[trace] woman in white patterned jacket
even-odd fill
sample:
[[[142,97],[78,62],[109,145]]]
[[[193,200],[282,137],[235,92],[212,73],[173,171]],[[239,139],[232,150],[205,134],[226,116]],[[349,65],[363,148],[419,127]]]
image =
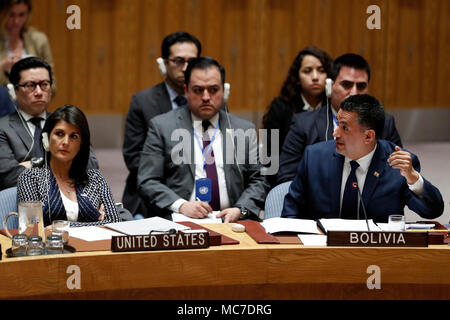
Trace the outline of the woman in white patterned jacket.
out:
[[[53,220],[69,220],[73,226],[96,225],[120,221],[109,185],[98,169],[87,169],[90,146],[90,134],[87,120],[83,112],[75,106],[67,105],[58,109],[48,117],[42,130],[42,143],[45,148],[45,166],[28,169],[22,172],[18,180],[18,201],[41,201],[43,205],[44,225],[51,225]]]

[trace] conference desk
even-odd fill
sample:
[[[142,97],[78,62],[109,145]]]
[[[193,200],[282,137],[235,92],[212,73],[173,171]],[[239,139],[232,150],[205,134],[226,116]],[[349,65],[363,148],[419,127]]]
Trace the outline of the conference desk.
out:
[[[204,226],[240,241],[238,245],[225,245],[193,250],[173,250],[117,253],[108,251],[82,252],[60,255],[8,258],[4,254],[11,245],[10,239],[0,235],[2,247],[2,259],[0,263],[0,299],[204,299],[241,299],[246,300],[277,299],[450,299],[450,250],[448,245],[434,245],[427,248],[379,248],[327,247],[323,246],[309,247],[298,244],[278,244],[264,245],[258,244],[245,233],[236,233],[231,230],[231,224],[210,224]],[[381,289],[368,289],[367,281],[374,274],[368,266],[378,266]],[[80,287],[73,287],[77,282]]]

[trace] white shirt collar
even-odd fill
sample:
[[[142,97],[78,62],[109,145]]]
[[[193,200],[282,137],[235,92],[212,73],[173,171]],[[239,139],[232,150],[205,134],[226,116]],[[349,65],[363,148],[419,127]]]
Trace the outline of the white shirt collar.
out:
[[[367,172],[377,147],[377,144],[376,144],[372,151],[367,154],[364,156],[356,160],[356,161],[359,165],[359,169],[361,169],[361,172]],[[352,161],[352,159],[345,157],[344,165],[346,165],[350,166],[350,161]]]
[[[31,115],[22,110],[23,109],[18,108],[17,110],[18,110],[24,119],[25,121],[29,121],[31,119],[35,117]],[[45,110],[43,112],[38,115],[38,117],[41,117],[44,121],[46,118],[47,114]]]
[[[318,102],[320,103],[314,108],[309,104],[303,95],[302,93],[301,96],[301,97],[304,104],[303,110],[306,111],[312,111],[316,110],[320,108],[322,104],[322,102]]]
[[[198,117],[191,112],[193,126],[197,132],[203,132],[202,123],[202,119]],[[214,128],[216,127],[219,120],[219,112],[218,112],[210,119],[209,120],[211,124]]]

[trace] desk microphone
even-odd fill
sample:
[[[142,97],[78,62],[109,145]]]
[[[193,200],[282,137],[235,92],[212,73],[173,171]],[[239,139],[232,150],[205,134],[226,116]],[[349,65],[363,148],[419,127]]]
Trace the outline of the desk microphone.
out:
[[[362,205],[363,211],[367,226],[369,232],[370,230],[367,215],[364,204],[361,192],[360,191],[359,187],[357,182],[356,181],[353,185],[354,188],[356,188],[359,196],[359,201]],[[359,202],[358,204],[358,214],[359,212]],[[359,213],[358,216],[359,218]]]

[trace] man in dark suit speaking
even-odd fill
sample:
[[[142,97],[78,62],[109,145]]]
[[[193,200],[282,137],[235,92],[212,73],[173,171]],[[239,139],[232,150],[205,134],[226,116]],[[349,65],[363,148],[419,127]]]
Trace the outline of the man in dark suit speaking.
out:
[[[123,157],[129,172],[126,182],[122,201],[125,208],[129,209],[134,215],[139,213],[146,217],[153,215],[154,208],[148,207],[139,195],[137,189],[137,174],[141,153],[145,140],[150,120],[156,116],[168,112],[181,106],[186,106],[186,99],[184,95],[184,74],[189,60],[194,58],[200,56],[202,47],[198,39],[194,36],[186,32],[175,32],[166,36],[162,42],[161,49],[161,56],[163,60],[160,63],[160,68],[165,69],[166,78],[163,82],[134,94],[132,98],[126,120],[125,135],[123,145]]]
[[[185,75],[185,90],[188,106],[174,110],[168,113],[155,117],[151,121],[142,153],[138,174],[139,195],[147,202],[157,206],[161,210],[160,215],[170,219],[170,212],[177,212],[192,218],[202,218],[212,211],[220,211],[218,217],[224,217],[224,222],[231,222],[243,218],[257,218],[263,207],[268,187],[265,177],[261,175],[261,169],[257,154],[257,136],[254,124],[230,114],[222,107],[224,103],[224,92],[225,70],[213,59],[206,57],[200,57],[189,62]],[[203,192],[210,192],[210,201],[199,201]]]
[[[357,94],[367,94],[369,91],[369,84],[371,72],[369,63],[360,55],[349,53],[336,58],[333,64],[331,77],[333,81],[332,90],[330,98],[331,107],[323,106],[319,109],[312,112],[303,113],[299,113],[294,116],[287,136],[281,149],[280,162],[280,167],[277,176],[277,183],[280,183],[293,180],[297,171],[298,164],[299,164],[306,146],[323,141],[332,140],[334,130],[337,126],[337,122],[336,115],[343,100],[349,96]],[[385,125],[381,137],[386,140],[390,141],[401,147],[402,145],[401,140],[396,128],[394,119],[392,115],[385,114]]]
[[[420,163],[416,156],[388,141],[380,139],[385,119],[384,109],[378,100],[368,95],[353,95],[344,100],[337,115],[338,126],[333,134],[335,140],[315,144],[307,147],[297,173],[285,198],[282,217],[288,217],[308,219],[331,218],[364,219],[363,204],[367,212],[367,218],[386,223],[390,214],[403,214],[405,205],[422,217],[428,219],[436,218],[443,213],[444,204],[439,190],[420,175]],[[363,196],[360,200],[358,188]]]

